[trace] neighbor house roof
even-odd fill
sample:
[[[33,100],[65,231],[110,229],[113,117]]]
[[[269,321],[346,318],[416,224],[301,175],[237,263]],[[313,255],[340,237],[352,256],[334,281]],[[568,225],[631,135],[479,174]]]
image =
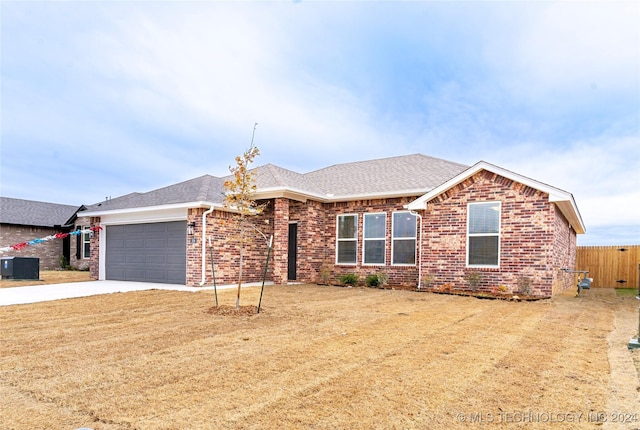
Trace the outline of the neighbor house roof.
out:
[[[211,176],[212,175],[205,175],[200,177],[144,193],[135,192],[88,206],[87,211],[92,212],[111,211],[116,210],[160,206],[176,205],[195,202],[208,202],[221,203],[223,198],[223,187],[224,179]]]
[[[429,201],[458,184],[479,172],[485,170],[546,193],[549,197],[549,201],[555,203],[576,232],[579,234],[584,234],[586,230],[582,219],[572,194],[560,189],[510,171],[486,162],[481,161],[454,176],[428,192],[408,205],[407,208],[411,210],[421,210],[426,209],[426,205]]]
[[[81,207],[20,199],[4,197],[0,197],[0,223],[4,224],[25,225],[29,226],[48,227],[61,226],[71,222],[75,214]]]
[[[255,197],[261,199],[284,197],[302,201],[310,199],[326,202],[373,198],[422,195],[429,190],[466,169],[465,165],[419,154],[350,163],[338,164],[308,173],[302,174],[277,166],[269,164],[255,168],[257,191]],[[231,176],[222,178],[206,175],[201,177],[144,193],[133,193],[87,207],[91,215],[98,215],[105,212],[128,209],[186,205],[222,205],[224,197],[224,184]]]

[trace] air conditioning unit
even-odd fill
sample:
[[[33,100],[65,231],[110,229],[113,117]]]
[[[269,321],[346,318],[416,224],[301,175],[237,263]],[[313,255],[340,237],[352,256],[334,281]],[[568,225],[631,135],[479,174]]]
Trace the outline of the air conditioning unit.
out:
[[[0,261],[0,274],[3,279],[26,280],[39,280],[39,258],[23,257],[2,257]]]

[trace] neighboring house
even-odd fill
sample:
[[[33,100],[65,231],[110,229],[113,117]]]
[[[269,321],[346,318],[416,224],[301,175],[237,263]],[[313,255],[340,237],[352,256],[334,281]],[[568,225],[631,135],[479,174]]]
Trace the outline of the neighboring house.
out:
[[[291,282],[319,282],[321,271],[335,281],[341,274],[354,273],[363,276],[385,271],[391,285],[409,285],[421,288],[448,285],[462,289],[466,286],[465,277],[471,271],[483,272],[480,289],[488,290],[502,285],[517,291],[519,280],[525,277],[531,280],[534,293],[546,297],[572,286],[573,278],[558,269],[575,266],[576,235],[586,232],[573,197],[569,193],[484,162],[470,167],[418,154],[406,156],[335,165],[303,175],[271,164],[256,168],[257,186],[256,199],[269,204],[255,224],[267,237],[274,236],[273,256],[268,276],[276,285]],[[238,251],[228,219],[236,216],[223,207],[225,178],[205,176],[145,193],[134,193],[93,205],[79,215],[90,218],[90,225],[103,227],[91,240],[91,271],[93,278],[175,283],[195,286],[213,283],[209,254],[211,245],[214,257],[217,284],[237,282]],[[245,258],[244,281],[260,281],[268,244],[257,232]]]
[[[65,205],[4,197],[0,197],[0,248],[7,247],[56,234],[68,232],[84,226],[77,221],[76,212],[83,207]],[[73,237],[48,241],[16,250],[12,249],[1,253],[0,257],[18,256],[23,257],[39,257],[40,270],[53,270],[61,267],[61,256],[71,266],[81,269],[89,269],[89,234],[84,234]]]

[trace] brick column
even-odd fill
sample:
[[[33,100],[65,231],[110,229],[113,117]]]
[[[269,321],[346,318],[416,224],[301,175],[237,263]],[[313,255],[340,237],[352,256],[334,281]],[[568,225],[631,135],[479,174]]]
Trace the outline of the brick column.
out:
[[[274,204],[274,234],[273,257],[273,280],[275,284],[286,284],[288,279],[288,240],[289,218],[289,200],[285,198],[276,198]]]
[[[95,231],[93,235],[90,240],[90,258],[89,265],[90,279],[95,280],[99,280],[100,254],[100,238],[101,234],[106,234],[102,231]],[[90,224],[93,228],[93,226],[99,226],[101,221],[100,217],[91,217],[90,220]]]

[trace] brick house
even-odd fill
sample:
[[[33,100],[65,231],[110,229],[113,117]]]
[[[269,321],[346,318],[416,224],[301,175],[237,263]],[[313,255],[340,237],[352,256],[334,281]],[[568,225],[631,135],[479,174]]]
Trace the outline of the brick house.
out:
[[[82,207],[19,199],[4,197],[0,197],[0,248],[22,243],[35,239],[83,228],[88,226],[81,222],[89,220],[77,219],[77,213]],[[40,270],[53,270],[61,267],[61,257],[63,257],[68,265],[86,271],[89,267],[89,252],[90,248],[89,235],[85,234],[58,240],[52,240],[33,246],[28,246],[22,249],[4,251],[1,256],[35,257],[39,258]]]
[[[575,266],[576,234],[583,234],[585,230],[573,196],[569,193],[484,162],[468,166],[419,154],[335,165],[303,175],[271,164],[256,168],[257,188],[256,199],[268,204],[266,210],[257,217],[255,225],[267,237],[273,235],[273,252],[267,279],[277,284],[292,282],[319,282],[323,276],[335,282],[341,274],[354,273],[360,276],[383,272],[388,276],[389,284],[430,288],[448,284],[458,288],[465,288],[465,276],[472,271],[482,273],[481,291],[504,285],[514,291],[522,278],[530,279],[534,294],[547,297],[573,285],[573,278],[557,269]],[[238,251],[228,220],[235,215],[223,207],[224,179],[206,175],[201,177],[145,193],[133,193],[88,207],[79,214],[103,229],[91,239],[91,273],[94,278],[176,283],[195,286],[213,283],[209,254],[212,250],[217,284],[237,282]],[[257,232],[245,259],[244,282],[260,281],[268,242]]]

